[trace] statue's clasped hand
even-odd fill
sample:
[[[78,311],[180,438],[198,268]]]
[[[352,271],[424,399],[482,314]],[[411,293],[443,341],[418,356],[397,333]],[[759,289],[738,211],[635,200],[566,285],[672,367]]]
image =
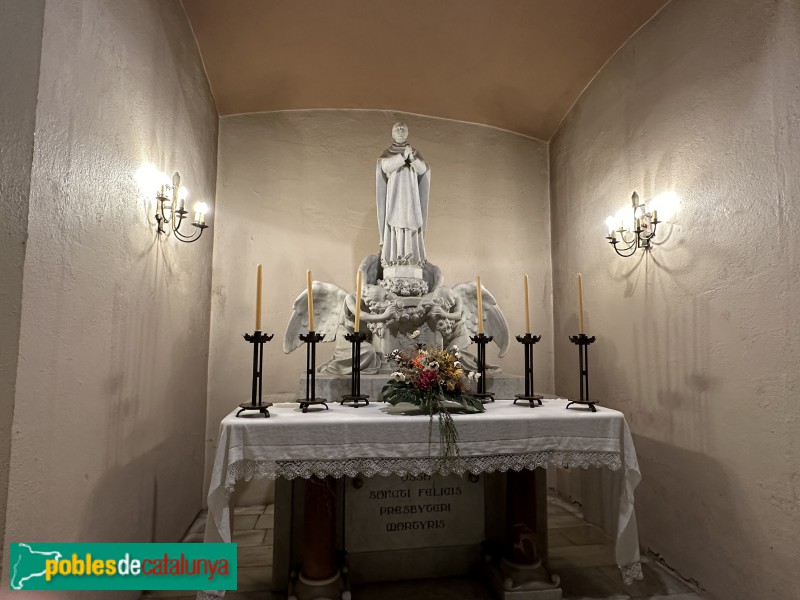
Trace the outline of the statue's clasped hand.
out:
[[[391,303],[382,314],[384,320],[390,322],[398,320],[398,316],[399,312],[397,307]]]

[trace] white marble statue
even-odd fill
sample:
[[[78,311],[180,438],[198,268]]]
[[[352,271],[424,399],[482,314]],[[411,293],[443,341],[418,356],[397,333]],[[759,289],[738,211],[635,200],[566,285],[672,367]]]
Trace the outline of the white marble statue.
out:
[[[403,123],[399,122],[394,124],[392,131],[394,143],[386,149],[378,160],[376,170],[376,195],[378,222],[381,250],[381,262],[384,268],[398,265],[422,267],[426,261],[424,238],[427,220],[430,183],[430,167],[407,141],[409,128]]]
[[[495,299],[489,291],[483,288],[482,300],[484,315],[477,315],[476,282],[461,283],[451,288],[445,285],[441,270],[426,259],[424,239],[427,217],[430,176],[430,168],[415,149],[407,144],[408,130],[404,123],[396,123],[393,128],[394,144],[383,153],[377,164],[377,210],[382,253],[366,257],[359,268],[363,277],[360,331],[368,337],[361,347],[360,365],[364,374],[390,369],[386,359],[395,349],[423,345],[449,348],[458,347],[465,368],[476,369],[475,357],[467,351],[475,334],[479,318],[483,320],[486,335],[493,337],[502,358],[508,350],[510,339],[507,323]],[[318,368],[320,372],[336,375],[349,375],[352,371],[351,347],[343,335],[354,330],[356,296],[331,283],[313,282],[316,332],[325,335],[323,342],[337,342],[333,358]],[[294,310],[285,334],[284,351],[288,353],[303,345],[298,336],[308,331],[307,297],[304,290],[294,303]]]

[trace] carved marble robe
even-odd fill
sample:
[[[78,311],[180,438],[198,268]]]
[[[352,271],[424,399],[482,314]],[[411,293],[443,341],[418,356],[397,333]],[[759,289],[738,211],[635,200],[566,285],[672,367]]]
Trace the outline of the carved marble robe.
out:
[[[426,261],[424,242],[424,236],[427,220],[430,179],[430,168],[418,152],[413,161],[406,161],[402,154],[407,144],[392,144],[378,160],[376,171],[376,196],[380,242],[382,246],[381,261],[383,266],[402,264],[417,265],[424,265]]]

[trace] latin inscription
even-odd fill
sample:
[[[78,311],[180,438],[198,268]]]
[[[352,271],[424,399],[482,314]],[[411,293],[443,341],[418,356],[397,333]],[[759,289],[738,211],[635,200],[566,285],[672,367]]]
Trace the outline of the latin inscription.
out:
[[[363,478],[363,486],[357,490],[348,479],[346,497],[346,544],[349,552],[391,550],[473,544],[483,540],[484,509],[483,480],[473,481],[466,477],[450,476],[408,475],[401,477],[383,477]]]

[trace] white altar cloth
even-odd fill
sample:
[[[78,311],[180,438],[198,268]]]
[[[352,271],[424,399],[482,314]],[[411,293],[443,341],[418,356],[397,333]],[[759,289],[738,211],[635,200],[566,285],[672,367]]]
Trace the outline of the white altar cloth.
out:
[[[454,464],[441,459],[437,423],[434,419],[433,440],[429,443],[429,417],[424,414],[399,414],[401,408],[377,402],[358,408],[329,403],[330,410],[312,410],[303,415],[295,403],[277,404],[270,408],[271,417],[236,418],[234,411],[221,421],[218,445],[208,493],[208,517],[205,535],[206,542],[231,542],[229,497],[238,481],[259,478],[334,476],[427,474],[457,472],[480,473],[542,467],[601,467],[620,473],[618,520],[616,530],[616,559],[626,583],[642,577],[634,505],[634,490],[641,479],[634,445],[623,413],[598,405],[596,414],[582,407],[565,410],[566,399],[545,399],[543,405],[531,409],[525,402],[514,405],[507,399],[487,404],[485,414],[453,414],[459,435],[460,461]]]

